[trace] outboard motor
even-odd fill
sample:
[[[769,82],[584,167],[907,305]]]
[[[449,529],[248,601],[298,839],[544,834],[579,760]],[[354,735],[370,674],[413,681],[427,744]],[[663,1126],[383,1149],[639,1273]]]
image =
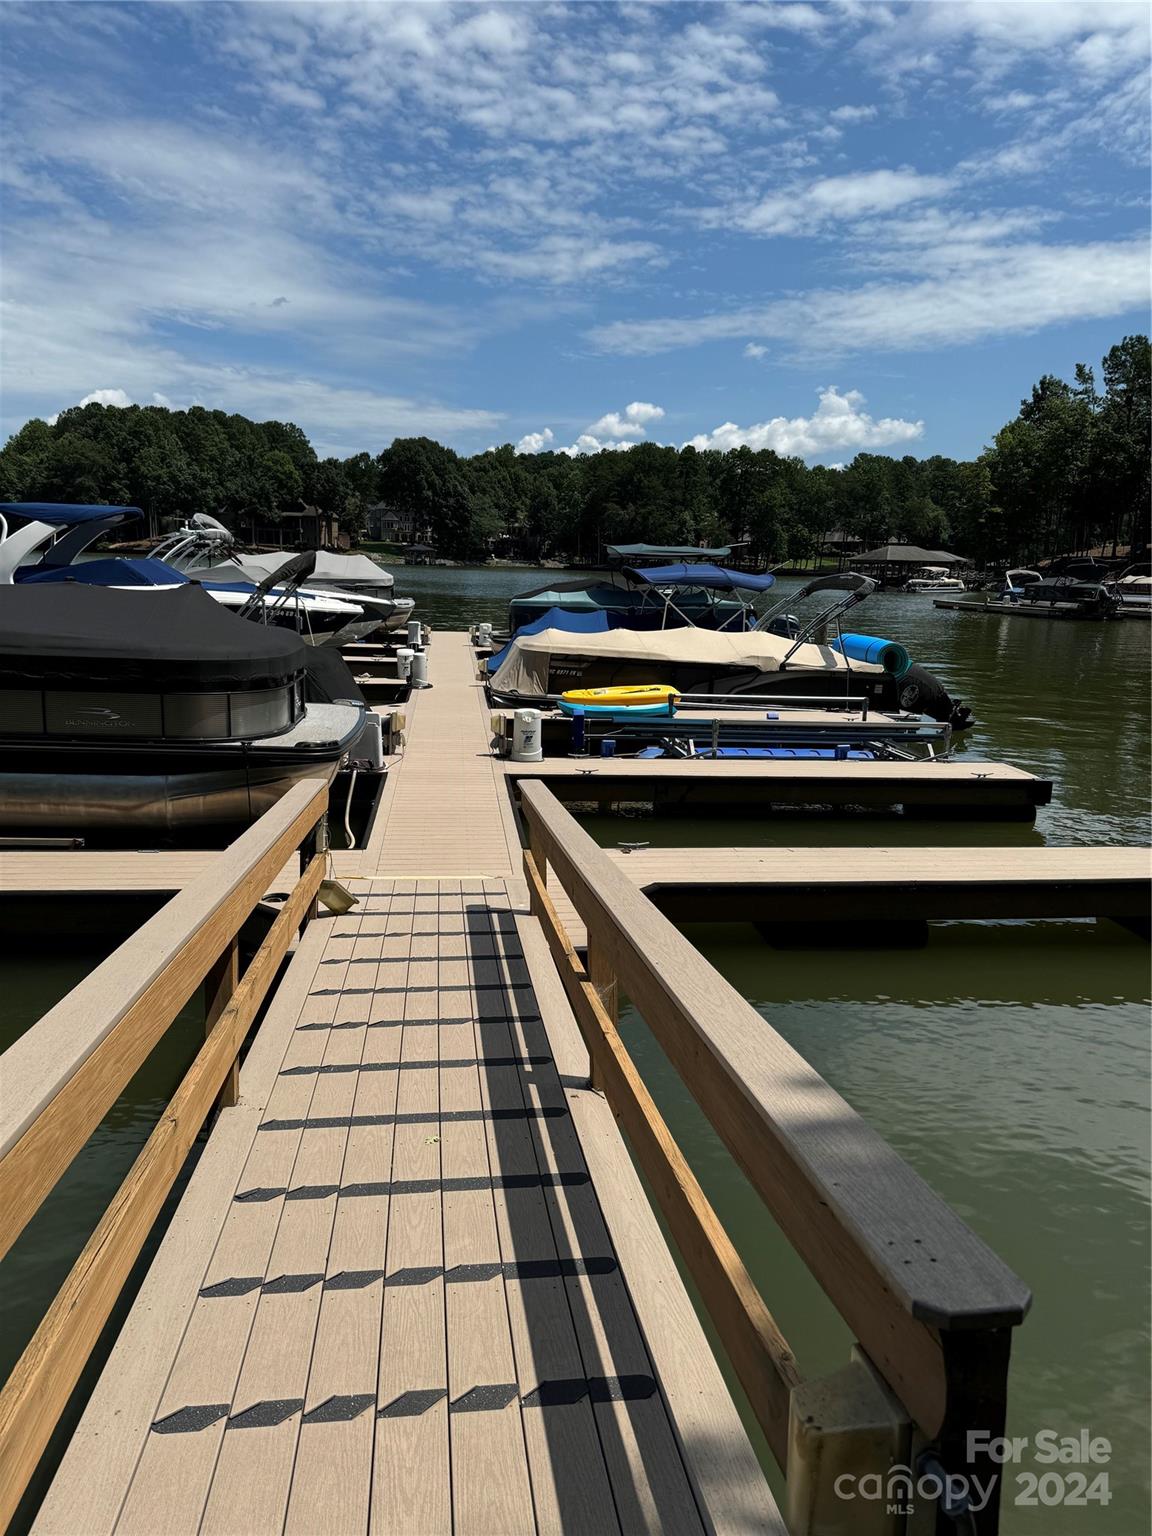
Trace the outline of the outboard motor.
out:
[[[901,709],[911,712],[925,714],[938,721],[950,723],[954,732],[966,729],[974,723],[972,711],[960,701],[954,700],[938,679],[918,663],[913,663],[898,681],[898,702]]]

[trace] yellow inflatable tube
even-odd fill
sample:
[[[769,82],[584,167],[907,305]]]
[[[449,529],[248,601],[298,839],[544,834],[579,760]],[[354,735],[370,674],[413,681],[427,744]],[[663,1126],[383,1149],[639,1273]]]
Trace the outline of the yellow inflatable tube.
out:
[[[613,686],[566,691],[561,696],[565,703],[584,705],[620,707],[633,705],[644,706],[667,704],[679,697],[679,690],[668,685]]]

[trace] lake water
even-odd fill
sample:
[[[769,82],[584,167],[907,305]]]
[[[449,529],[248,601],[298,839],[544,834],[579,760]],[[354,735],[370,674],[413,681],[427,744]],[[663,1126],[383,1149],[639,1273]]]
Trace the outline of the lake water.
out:
[[[1111,1504],[1080,1509],[1014,1507],[1008,1479],[1005,1531],[1131,1536],[1147,1530],[1148,1320],[1149,949],[1117,927],[1089,923],[935,924],[925,949],[885,951],[844,947],[801,952],[771,948],[749,926],[692,924],[684,930],[711,962],[1030,1284],[1034,1310],[1014,1339],[1009,1433],[1090,1431],[1111,1441]],[[862,846],[899,843],[939,847],[1032,843],[1147,843],[1150,767],[1149,624],[1059,624],[935,610],[929,597],[880,592],[854,616],[857,628],[900,641],[975,710],[977,723],[956,748],[960,755],[1006,760],[1055,780],[1055,797],[1034,826],[879,819],[633,822],[600,815],[587,823],[602,844],[641,840],[670,845]],[[0,1346],[0,1367],[8,1368],[135,1154],[195,1045],[202,1024],[193,1008],[138,1078],[0,1272],[0,1295],[7,1310]],[[625,1009],[621,1019],[630,1047],[683,1148],[809,1375],[835,1369],[847,1359],[847,1332],[773,1225],[638,1018]],[[398,567],[397,587],[433,627],[458,629],[473,621],[505,622],[510,595],[571,574],[506,568],[483,570]],[[2,1045],[14,1038],[105,953],[95,940],[86,950],[6,956],[0,965],[6,1000]]]

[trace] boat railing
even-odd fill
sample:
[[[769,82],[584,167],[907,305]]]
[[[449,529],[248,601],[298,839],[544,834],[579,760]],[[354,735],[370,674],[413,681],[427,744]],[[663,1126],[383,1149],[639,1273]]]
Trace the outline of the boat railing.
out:
[[[215,1110],[238,1102],[238,1054],[294,939],[313,916],[327,863],[327,783],[317,778],[297,783],[269,810],[0,1056],[0,1257],[7,1253],[139,1069],[201,985],[205,990],[205,1041],[50,1306],[0,1394],[0,1530],[13,1514],[146,1240],[205,1121]],[[239,966],[239,932],[287,864],[299,852],[300,874],[242,975]]]
[[[935,1516],[917,1529],[962,1529],[988,1536],[998,1530],[1001,1466],[989,1453],[1004,1430],[1011,1333],[1031,1304],[1028,1288],[668,921],[539,780],[519,787],[529,842],[523,859],[532,912],[539,917],[589,1053],[590,1085],[606,1095],[786,1482],[789,1529],[797,1536],[819,1530],[904,1531],[878,1507],[844,1504],[868,1473],[877,1489],[916,1484],[924,1504],[940,1489]],[[856,1340],[844,1370],[818,1380],[805,1380],[790,1347],[659,1112],[617,1029],[619,1001],[626,994],[733,1158]],[[586,961],[577,953],[548,893],[549,868],[587,927]]]

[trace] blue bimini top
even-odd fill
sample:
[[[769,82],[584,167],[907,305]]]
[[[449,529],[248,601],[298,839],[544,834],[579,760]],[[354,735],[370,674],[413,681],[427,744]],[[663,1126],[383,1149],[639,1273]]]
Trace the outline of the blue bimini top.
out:
[[[766,591],[776,583],[772,574],[755,574],[721,568],[714,565],[683,563],[651,568],[624,567],[623,572],[627,579],[641,585],[655,586],[678,586],[697,587],[723,591]]]
[[[0,501],[0,514],[11,512],[41,522],[52,524],[75,525],[86,522],[116,516],[128,518],[143,519],[144,513],[139,507],[27,502],[5,503]]]

